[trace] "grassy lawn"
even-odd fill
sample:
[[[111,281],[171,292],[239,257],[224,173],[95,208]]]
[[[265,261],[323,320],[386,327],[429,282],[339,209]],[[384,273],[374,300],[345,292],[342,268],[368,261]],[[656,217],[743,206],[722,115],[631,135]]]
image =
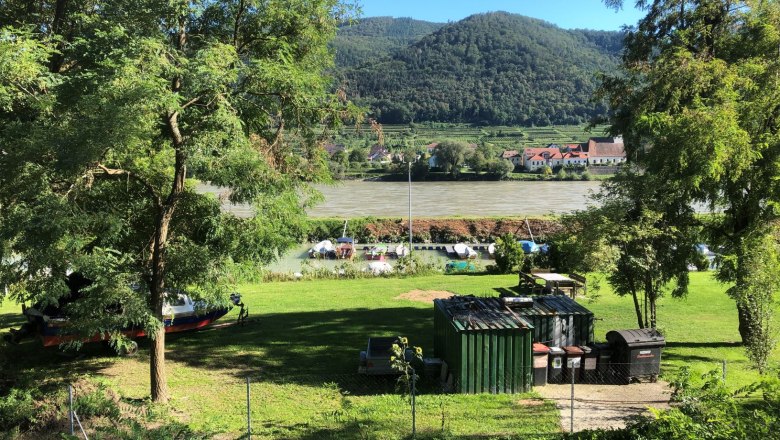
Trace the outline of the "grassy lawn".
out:
[[[355,374],[359,354],[369,335],[403,335],[432,354],[432,305],[394,298],[411,290],[446,290],[460,294],[493,295],[516,284],[516,276],[435,276],[419,278],[309,281],[239,286],[252,319],[247,325],[169,336],[167,355],[173,414],[195,429],[224,433],[228,439],[239,436],[245,422],[245,377],[251,377],[253,427],[259,438],[404,438],[409,434],[411,420],[408,402],[390,392],[393,385]],[[689,297],[682,300],[664,299],[659,306],[659,324],[669,343],[664,353],[663,374],[667,377],[684,365],[691,365],[698,373],[720,366],[721,359],[728,361],[728,383],[736,388],[758,379],[757,373],[749,368],[739,340],[735,308],[722,287],[706,274],[694,273]],[[418,430],[433,437],[444,429],[455,436],[558,432],[558,417],[553,405],[533,400],[535,395],[429,395],[418,398]],[[76,375],[90,375],[104,379],[128,401],[147,398],[149,386],[147,342],[141,342],[142,352],[134,358],[116,358],[98,344],[86,348],[84,357],[65,358],[31,340],[7,351],[14,360],[12,365],[18,377],[59,380]],[[596,338],[602,341],[608,329],[636,327],[631,299],[615,297],[605,283],[597,299],[583,302],[597,315]],[[18,306],[7,302],[0,306],[0,329],[19,323]],[[777,364],[780,354],[776,350],[772,363]],[[235,309],[222,322],[235,318]]]

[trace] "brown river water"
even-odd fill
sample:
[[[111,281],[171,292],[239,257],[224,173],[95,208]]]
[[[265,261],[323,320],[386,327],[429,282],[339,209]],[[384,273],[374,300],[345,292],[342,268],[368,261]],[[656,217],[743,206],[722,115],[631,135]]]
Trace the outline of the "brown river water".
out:
[[[600,181],[488,181],[484,182],[412,182],[412,217],[443,217],[532,216],[563,213],[585,208],[590,202],[590,195],[599,189]],[[409,212],[409,186],[407,182],[344,181],[333,185],[316,185],[317,189],[324,195],[325,201],[309,210],[309,215],[313,217],[331,217],[348,218],[372,216],[377,217],[407,217]],[[241,216],[251,215],[251,210],[248,206],[226,205],[224,209],[232,211]],[[219,188],[201,183],[199,191],[219,193]]]

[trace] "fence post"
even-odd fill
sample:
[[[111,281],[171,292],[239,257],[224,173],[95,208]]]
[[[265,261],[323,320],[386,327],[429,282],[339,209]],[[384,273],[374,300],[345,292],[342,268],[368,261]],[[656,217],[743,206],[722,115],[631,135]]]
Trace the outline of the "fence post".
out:
[[[724,358],[724,360],[722,360],[722,379],[725,384],[727,373],[727,362]]]
[[[69,418],[70,434],[72,437],[75,433],[74,428],[74,419],[73,396],[73,389],[72,384],[68,384],[68,388],[69,410]]]
[[[570,410],[570,432],[573,433],[574,427],[574,418],[573,420],[574,414],[574,378],[575,374],[572,367],[570,367],[569,372],[571,376],[571,387]]]
[[[251,416],[250,393],[250,378],[248,375],[246,378],[246,396],[247,418],[247,439],[251,439]]]
[[[416,438],[416,404],[415,400],[416,394],[416,374],[414,368],[412,368],[411,394],[412,419],[412,438]]]

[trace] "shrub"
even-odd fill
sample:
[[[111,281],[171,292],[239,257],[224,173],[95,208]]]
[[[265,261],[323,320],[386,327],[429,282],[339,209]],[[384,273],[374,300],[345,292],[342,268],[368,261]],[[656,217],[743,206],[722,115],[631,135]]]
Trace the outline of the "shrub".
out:
[[[36,404],[40,398],[37,394],[36,390],[22,390],[13,388],[9,391],[7,395],[0,397],[0,431],[4,432],[9,434],[14,431],[23,430],[35,425],[42,411],[42,407]]]

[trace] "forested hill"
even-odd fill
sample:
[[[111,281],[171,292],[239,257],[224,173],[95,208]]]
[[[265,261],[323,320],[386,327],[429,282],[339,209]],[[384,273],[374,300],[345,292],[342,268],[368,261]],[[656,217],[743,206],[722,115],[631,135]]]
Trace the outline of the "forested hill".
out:
[[[339,27],[337,35],[332,44],[336,54],[336,64],[340,67],[349,67],[384,58],[432,33],[446,24],[442,23],[435,23],[407,18],[377,17],[369,17],[353,23],[345,23]]]
[[[497,12],[471,16],[459,22],[447,25],[387,58],[375,60],[344,70],[345,82],[351,98],[370,107],[382,123],[403,123],[413,121],[465,122],[495,124],[547,125],[552,124],[575,124],[588,121],[595,115],[604,113],[606,107],[592,103],[592,95],[598,84],[598,74],[616,68],[623,35],[616,32],[580,30],[565,30],[543,21],[509,13]]]

